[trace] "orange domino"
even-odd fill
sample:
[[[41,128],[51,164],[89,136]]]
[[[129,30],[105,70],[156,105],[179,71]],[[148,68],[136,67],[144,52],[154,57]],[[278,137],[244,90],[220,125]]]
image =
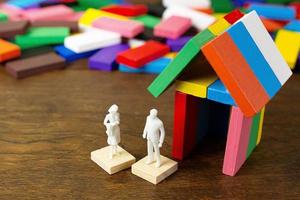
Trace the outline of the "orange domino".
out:
[[[266,92],[255,76],[254,74],[239,50],[235,45],[228,33],[224,33],[211,42],[202,47],[202,51],[210,63],[221,80],[230,92],[237,104],[246,116],[250,117],[259,112],[269,100],[269,98]]]
[[[21,55],[21,51],[19,47],[19,46],[16,45],[7,41],[0,39],[0,63],[5,62],[3,61],[11,60],[11,59],[19,57]]]

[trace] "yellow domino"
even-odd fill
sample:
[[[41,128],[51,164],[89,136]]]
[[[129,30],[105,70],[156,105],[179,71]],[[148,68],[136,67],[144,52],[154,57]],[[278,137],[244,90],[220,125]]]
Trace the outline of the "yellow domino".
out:
[[[202,98],[206,98],[207,96],[207,89],[211,84],[217,80],[217,78],[215,75],[211,74],[211,75],[204,77],[198,77],[192,78],[185,80],[180,80],[176,81],[176,90],[186,94],[189,94],[198,97]]]
[[[176,57],[177,53],[178,52],[171,52],[167,54],[163,57],[169,58],[172,59],[174,59]]]
[[[216,37],[217,36],[221,34],[231,26],[231,24],[227,22],[224,18],[222,18],[218,20],[210,26],[208,28],[212,34],[213,33]]]
[[[300,46],[300,33],[298,32],[289,31],[285,30],[279,30],[276,36],[275,43],[285,60],[288,64],[291,69],[294,69],[296,64],[299,52]]]
[[[258,133],[256,145],[258,145],[260,143],[262,135],[262,131],[263,123],[264,119],[265,107],[261,110],[261,113],[259,125]]]
[[[227,13],[214,13],[211,15],[217,19],[220,19],[224,17]]]
[[[107,17],[115,19],[124,20],[128,20],[128,18],[124,16],[104,11],[91,8],[87,10],[86,11],[79,20],[79,24],[84,25],[91,25],[93,21],[99,18],[103,17]]]

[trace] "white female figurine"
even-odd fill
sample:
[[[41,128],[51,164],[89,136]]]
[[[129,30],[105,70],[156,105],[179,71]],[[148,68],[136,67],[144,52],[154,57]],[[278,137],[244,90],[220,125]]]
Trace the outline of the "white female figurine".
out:
[[[106,127],[107,130],[106,131],[108,137],[107,142],[111,147],[110,159],[111,157],[111,160],[116,153],[117,155],[117,149],[118,145],[120,142],[120,130],[119,126],[120,122],[120,115],[118,111],[118,106],[114,104],[114,105],[111,106],[108,111],[109,112],[106,116],[103,123]]]
[[[156,167],[159,168],[161,164],[160,156],[160,152],[159,148],[161,148],[164,140],[165,134],[164,126],[162,121],[157,117],[158,112],[155,108],[150,110],[150,115],[147,116],[146,124],[144,130],[143,134],[143,138],[147,138],[147,145],[148,157],[146,163],[147,164],[151,164],[154,160],[153,153],[153,149],[154,149],[156,157]]]

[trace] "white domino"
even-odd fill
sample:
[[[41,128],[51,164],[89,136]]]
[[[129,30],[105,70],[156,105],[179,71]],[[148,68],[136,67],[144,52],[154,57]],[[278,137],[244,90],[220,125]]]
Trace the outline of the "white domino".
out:
[[[168,17],[175,16],[179,16],[189,18],[191,19],[193,26],[195,26],[197,29],[202,30],[206,28],[212,24],[216,20],[215,17],[212,16],[202,12],[196,11],[192,9],[186,7],[174,6],[170,6],[164,11],[163,15],[163,19],[170,18]]]
[[[164,7],[167,7],[175,5],[183,6],[193,8],[210,8],[211,6],[211,1],[209,0],[163,0],[162,2]]]
[[[77,53],[80,53],[90,51],[101,48],[121,43],[121,38],[120,34],[108,31],[106,31],[98,29],[96,30],[90,29],[88,31],[74,35],[66,37],[64,41],[64,45],[69,49]]]
[[[240,21],[244,24],[247,30],[250,34],[263,55],[266,60],[269,64],[273,71],[276,76],[281,84],[282,85],[287,81],[292,74],[292,72],[279,51],[270,35],[267,31],[259,17],[256,12],[257,11],[252,11],[239,20]]]

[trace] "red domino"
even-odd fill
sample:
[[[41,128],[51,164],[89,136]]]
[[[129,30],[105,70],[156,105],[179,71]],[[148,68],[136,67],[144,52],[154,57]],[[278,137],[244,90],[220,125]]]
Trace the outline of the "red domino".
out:
[[[198,108],[200,103],[200,99],[196,97],[179,92],[175,92],[175,97],[174,122],[173,139],[172,154],[173,158],[181,160],[191,152],[194,148],[196,144],[196,138],[198,114]]]
[[[224,18],[228,23],[233,24],[245,15],[238,9],[236,9],[234,10],[226,15],[225,14]]]
[[[148,8],[144,5],[113,5],[100,9],[102,10],[113,13],[125,16],[137,16],[145,14],[148,12]]]
[[[300,2],[294,2],[288,5],[291,6],[295,8],[297,14],[297,18],[300,19]]]
[[[170,49],[167,45],[154,41],[151,41],[151,40],[136,48],[130,49],[121,53],[117,56],[117,62],[131,67],[134,68],[139,68],[152,61],[161,57],[166,54],[170,51]]]

